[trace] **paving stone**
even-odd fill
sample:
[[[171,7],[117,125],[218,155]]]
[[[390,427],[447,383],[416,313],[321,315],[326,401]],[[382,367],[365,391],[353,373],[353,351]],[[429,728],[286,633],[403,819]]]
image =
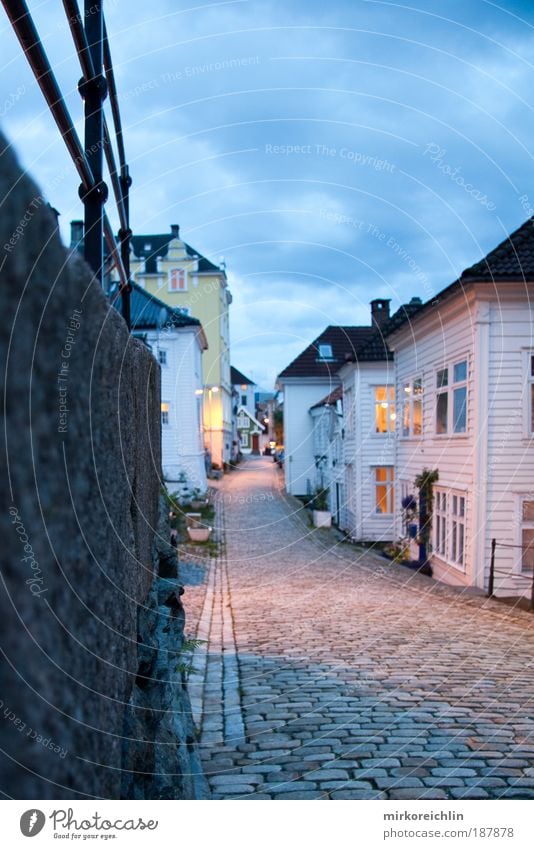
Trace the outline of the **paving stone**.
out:
[[[193,620],[185,598],[189,632],[194,636],[198,617],[202,617],[202,635],[210,634],[205,651],[207,680],[194,682],[195,711],[205,710],[200,745],[205,767],[212,778],[232,775],[243,784],[211,784],[214,798],[244,798],[325,798],[384,798],[396,799],[493,798],[534,798],[534,752],[533,681],[525,674],[531,663],[531,648],[526,638],[533,621],[527,613],[460,592],[377,558],[373,552],[340,543],[337,530],[311,534],[299,503],[279,492],[279,472],[268,458],[250,459],[240,465],[239,472],[214,482],[218,536],[223,543],[216,559],[206,557],[205,572],[211,589],[197,588],[203,599]],[[297,778],[273,791],[281,776],[291,774]],[[268,492],[272,499],[253,497]],[[341,773],[349,778],[324,778]],[[311,788],[300,786],[312,777]]]

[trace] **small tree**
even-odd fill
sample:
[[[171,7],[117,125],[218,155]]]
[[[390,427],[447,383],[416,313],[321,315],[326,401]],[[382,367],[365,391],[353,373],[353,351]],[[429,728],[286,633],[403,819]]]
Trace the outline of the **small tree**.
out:
[[[439,480],[439,475],[438,470],[429,470],[425,468],[415,479],[414,484],[419,491],[419,535],[418,539],[419,545],[419,556],[420,562],[425,562],[427,558],[427,550],[431,537],[432,521],[433,499],[433,485]]]

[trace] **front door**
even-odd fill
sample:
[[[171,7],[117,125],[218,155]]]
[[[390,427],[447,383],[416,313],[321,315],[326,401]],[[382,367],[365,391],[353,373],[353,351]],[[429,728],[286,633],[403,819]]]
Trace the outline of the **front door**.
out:
[[[253,432],[252,437],[252,454],[259,454],[259,434]]]

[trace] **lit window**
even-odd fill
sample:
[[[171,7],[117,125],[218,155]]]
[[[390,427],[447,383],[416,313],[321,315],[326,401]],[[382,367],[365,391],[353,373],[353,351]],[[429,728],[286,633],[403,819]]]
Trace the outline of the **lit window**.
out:
[[[159,349],[158,354],[158,360],[161,366],[162,365],[167,365],[167,351],[162,349]]]
[[[161,402],[161,421],[162,425],[169,425],[169,418],[170,404],[166,402]]]
[[[463,569],[465,560],[466,510],[466,498],[463,493],[435,488],[434,494],[434,552],[446,561],[459,568]]]
[[[377,467],[375,470],[375,503],[376,513],[385,514],[392,514],[394,511],[394,467],[388,466],[386,467]]]
[[[417,377],[410,381],[406,381],[403,385],[402,400],[402,426],[401,430],[402,436],[408,438],[422,435],[423,417],[422,403],[423,387],[422,377]]]
[[[327,361],[333,359],[333,353],[331,344],[326,344],[322,343],[318,345],[318,359]]]
[[[395,401],[394,387],[390,386],[380,386],[375,388],[375,432],[381,434],[387,433],[395,431],[395,421],[396,417],[394,399]]]
[[[169,276],[169,287],[168,285],[169,292],[187,291],[187,284],[186,273],[184,269],[176,268],[178,269],[171,269]]]
[[[524,571],[531,571],[534,567],[534,500],[529,500],[525,499],[522,503],[521,543],[522,547],[521,558],[521,566]]]
[[[468,371],[467,360],[463,360],[449,367],[438,370],[436,374],[436,434],[443,434],[451,433],[456,434],[467,433],[467,383]]]

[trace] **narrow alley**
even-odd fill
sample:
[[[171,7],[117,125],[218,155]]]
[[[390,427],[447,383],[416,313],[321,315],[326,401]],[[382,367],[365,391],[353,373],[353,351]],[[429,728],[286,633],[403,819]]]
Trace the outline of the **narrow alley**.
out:
[[[281,476],[271,458],[250,458],[219,484],[216,497],[221,543],[201,586],[186,586],[185,600],[189,632],[207,641],[196,651],[189,686],[197,722],[201,723],[200,743],[204,766],[214,799],[470,799],[534,797],[534,694],[531,675],[533,640],[531,615],[476,595],[463,593],[384,560],[380,555],[343,543],[336,531],[312,530],[298,501],[283,494]]]

